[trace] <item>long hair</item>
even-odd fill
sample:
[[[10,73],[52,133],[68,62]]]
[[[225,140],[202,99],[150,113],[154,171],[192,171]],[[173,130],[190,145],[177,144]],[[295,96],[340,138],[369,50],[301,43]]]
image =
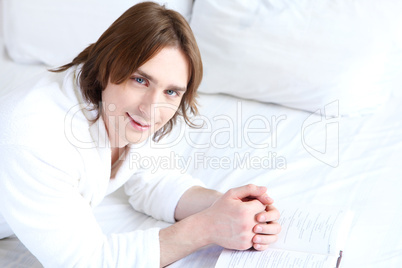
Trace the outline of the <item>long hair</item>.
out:
[[[150,2],[144,2],[133,6],[120,16],[101,36],[96,42],[90,45],[77,56],[73,61],[52,71],[61,72],[73,66],[83,64],[78,80],[85,100],[93,104],[98,111],[97,120],[100,115],[100,105],[102,101],[102,92],[106,87],[109,81],[115,84],[119,84],[127,80],[138,68],[155,55],[164,47],[178,47],[183,51],[187,58],[189,65],[189,78],[187,89],[175,114],[161,129],[154,133],[153,140],[158,141],[171,131],[177,120],[177,116],[181,115],[189,126],[196,126],[189,120],[189,113],[198,114],[196,98],[198,88],[202,80],[203,70],[200,52],[191,29],[185,18],[175,11],[167,9],[163,6]]]

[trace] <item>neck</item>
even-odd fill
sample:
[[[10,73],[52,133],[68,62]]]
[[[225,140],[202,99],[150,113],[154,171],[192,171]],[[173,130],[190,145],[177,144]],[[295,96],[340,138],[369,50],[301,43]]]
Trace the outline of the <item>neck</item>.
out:
[[[127,147],[112,147],[111,150],[111,164],[112,166],[118,161],[120,157],[124,152],[126,148]]]
[[[106,131],[108,135],[109,140],[111,149],[111,165],[115,164],[118,160],[120,156],[125,150],[126,147],[128,143],[127,142],[123,142],[115,131],[113,131],[113,128],[109,129],[109,127],[106,121],[104,120],[103,120],[105,125]],[[102,116],[103,118],[103,113]]]

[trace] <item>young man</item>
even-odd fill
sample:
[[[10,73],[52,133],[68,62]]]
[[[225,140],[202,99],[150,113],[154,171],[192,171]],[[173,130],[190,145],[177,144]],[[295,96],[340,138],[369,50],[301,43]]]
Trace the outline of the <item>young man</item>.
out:
[[[249,185],[229,190],[224,194],[203,187],[202,183],[182,174],[151,174],[139,169],[129,168],[127,156],[136,151],[134,144],[140,144],[152,136],[156,141],[170,132],[179,115],[190,125],[188,113],[197,113],[196,92],[202,77],[202,64],[200,54],[192,32],[184,18],[177,13],[153,3],[141,3],[129,9],[93,44],[80,53],[72,62],[45,76],[32,85],[28,85],[1,100],[0,121],[3,130],[0,136],[0,211],[5,220],[0,226],[2,238],[14,233],[45,267],[154,267],[165,266],[209,244],[217,244],[227,248],[243,250],[252,247],[262,251],[275,240],[280,227],[276,221],[279,216],[266,192],[266,188]],[[124,185],[134,208],[158,219],[176,223],[164,229],[153,228],[148,230],[114,234],[107,236],[103,234],[92,213],[92,208],[101,202],[105,195]]]

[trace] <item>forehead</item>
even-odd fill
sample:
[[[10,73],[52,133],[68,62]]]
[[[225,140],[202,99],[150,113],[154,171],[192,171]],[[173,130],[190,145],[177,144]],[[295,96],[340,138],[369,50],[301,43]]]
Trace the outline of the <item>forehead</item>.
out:
[[[189,64],[186,56],[182,50],[178,48],[174,47],[165,47],[160,50],[156,55],[151,58],[138,68],[138,72],[149,76],[154,80],[153,82],[160,84],[170,84],[174,82],[178,87],[186,87],[189,79]]]

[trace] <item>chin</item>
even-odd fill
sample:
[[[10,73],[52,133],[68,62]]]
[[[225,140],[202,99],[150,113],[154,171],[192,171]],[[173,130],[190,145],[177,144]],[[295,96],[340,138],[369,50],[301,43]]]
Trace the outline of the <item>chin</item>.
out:
[[[126,140],[131,144],[138,144],[143,142],[149,138],[151,136],[148,134],[142,133],[144,134],[130,135],[130,134],[126,136]]]

